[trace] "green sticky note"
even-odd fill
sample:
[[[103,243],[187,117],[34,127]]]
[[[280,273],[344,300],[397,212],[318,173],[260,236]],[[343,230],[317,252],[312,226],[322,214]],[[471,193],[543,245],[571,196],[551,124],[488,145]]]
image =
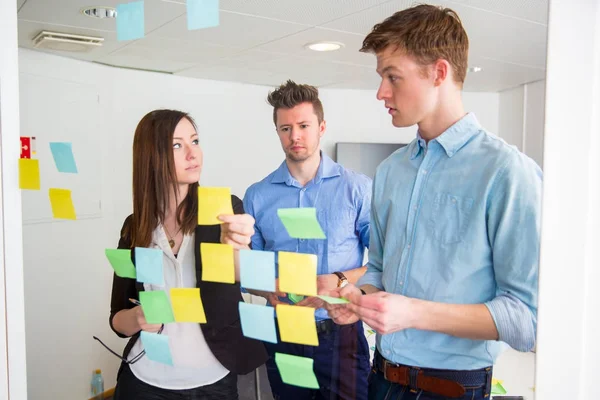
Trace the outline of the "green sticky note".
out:
[[[288,297],[293,303],[297,303],[304,299],[304,297],[303,295],[289,294],[288,293]]]
[[[289,208],[285,209],[280,209],[276,212],[286,229],[290,237],[300,239],[327,239],[317,219],[316,212],[316,208]]]
[[[493,383],[491,390],[491,394],[506,394],[507,392],[503,386],[498,382],[494,384]]]
[[[124,278],[136,279],[136,271],[134,266],[131,260],[131,251],[128,249],[106,249],[105,254],[109,261],[117,276]]]
[[[140,301],[146,320],[149,324],[170,323],[175,321],[173,312],[167,295],[165,291],[143,291],[139,293],[140,297]]]
[[[275,361],[281,376],[282,380],[284,383],[296,386],[313,389],[319,389],[319,385],[313,370],[313,366],[314,360],[309,358],[302,357],[280,353],[275,353]]]
[[[337,298],[328,296],[320,295],[316,297],[318,297],[323,300],[330,304],[344,304],[349,303],[349,301],[343,298]]]

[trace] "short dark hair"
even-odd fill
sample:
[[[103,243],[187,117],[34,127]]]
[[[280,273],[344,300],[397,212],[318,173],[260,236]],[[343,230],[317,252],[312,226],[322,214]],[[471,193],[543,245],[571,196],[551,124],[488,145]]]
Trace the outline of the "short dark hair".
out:
[[[324,113],[322,104],[319,98],[319,93],[317,88],[313,86],[305,84],[298,84],[291,80],[289,80],[273,91],[269,92],[267,99],[268,103],[274,107],[273,114],[273,120],[275,125],[277,125],[277,110],[282,108],[285,109],[290,109],[303,103],[311,103],[320,124],[324,119]]]
[[[457,13],[451,9],[432,5],[423,4],[399,11],[373,27],[372,31],[364,39],[360,52],[368,52],[379,53],[392,46],[412,57],[420,64],[429,65],[440,59],[447,60],[452,67],[454,80],[462,86],[465,80],[467,71],[469,42],[466,32]]]

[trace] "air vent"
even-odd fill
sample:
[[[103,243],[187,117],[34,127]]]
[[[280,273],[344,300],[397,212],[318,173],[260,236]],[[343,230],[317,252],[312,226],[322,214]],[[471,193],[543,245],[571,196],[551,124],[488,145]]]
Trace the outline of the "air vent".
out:
[[[33,40],[33,45],[35,48],[74,52],[87,52],[96,47],[102,46],[104,38],[62,33],[47,31],[41,31]]]

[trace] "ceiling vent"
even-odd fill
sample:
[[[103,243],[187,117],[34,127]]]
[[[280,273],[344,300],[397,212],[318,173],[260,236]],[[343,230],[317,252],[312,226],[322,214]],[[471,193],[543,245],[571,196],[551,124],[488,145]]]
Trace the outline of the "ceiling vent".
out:
[[[36,48],[72,52],[87,52],[102,45],[105,38],[62,33],[47,31],[41,31],[33,40],[33,46]]]

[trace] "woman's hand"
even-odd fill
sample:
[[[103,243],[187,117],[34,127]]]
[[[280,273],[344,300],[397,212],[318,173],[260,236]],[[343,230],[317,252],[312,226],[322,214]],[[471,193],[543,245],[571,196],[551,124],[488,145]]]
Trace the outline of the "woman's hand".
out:
[[[141,306],[137,306],[132,309],[133,311],[136,322],[140,330],[148,332],[154,333],[158,332],[161,328],[163,324],[148,324],[147,322]]]
[[[224,222],[221,225],[221,233],[220,242],[224,244],[229,244],[235,249],[248,249],[251,242],[251,239],[255,232],[254,229],[254,225],[255,221],[253,217],[248,214],[237,214],[235,215],[220,215],[218,219]]]

